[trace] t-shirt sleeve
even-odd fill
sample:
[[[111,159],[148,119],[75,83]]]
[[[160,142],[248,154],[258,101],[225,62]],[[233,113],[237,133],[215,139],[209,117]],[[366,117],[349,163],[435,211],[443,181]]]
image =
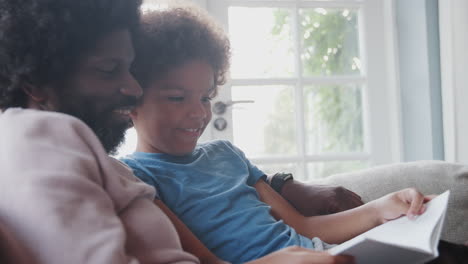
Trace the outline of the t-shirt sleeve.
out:
[[[232,144],[231,142],[223,140],[224,144],[226,144],[228,148],[229,148],[238,156],[243,160],[247,167],[249,172],[249,175],[247,180],[247,184],[251,186],[255,185],[256,184],[258,180],[266,178],[266,174],[256,166],[250,162],[250,161],[246,156],[244,152],[237,147]]]

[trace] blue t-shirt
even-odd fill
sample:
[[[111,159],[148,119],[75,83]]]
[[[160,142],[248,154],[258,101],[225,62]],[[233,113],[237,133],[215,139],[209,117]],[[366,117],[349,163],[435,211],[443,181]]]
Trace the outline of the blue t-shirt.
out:
[[[184,156],[174,156],[158,153],[148,153],[138,152],[121,159],[132,168],[136,176],[157,189],[160,198],[191,230],[212,252],[222,259],[235,263],[244,262],[255,259],[285,247],[295,245],[304,247],[321,249],[323,245],[319,239],[310,239],[297,234],[295,230],[287,225],[282,221],[278,221],[270,215],[270,207],[261,201],[253,185],[264,176],[263,172],[249,162],[243,152],[227,141],[211,141],[213,142],[198,145],[191,154]]]

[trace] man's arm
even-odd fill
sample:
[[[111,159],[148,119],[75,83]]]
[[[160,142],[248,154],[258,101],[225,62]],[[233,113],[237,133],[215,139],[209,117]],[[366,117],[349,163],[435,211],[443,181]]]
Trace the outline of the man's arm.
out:
[[[291,178],[286,180],[278,188],[273,188],[302,214],[306,216],[323,215],[335,213],[354,208],[363,204],[360,196],[349,190],[343,187],[336,186],[320,185],[306,184]],[[267,181],[272,186],[272,178],[277,176],[268,176]],[[278,186],[278,179],[275,184]]]

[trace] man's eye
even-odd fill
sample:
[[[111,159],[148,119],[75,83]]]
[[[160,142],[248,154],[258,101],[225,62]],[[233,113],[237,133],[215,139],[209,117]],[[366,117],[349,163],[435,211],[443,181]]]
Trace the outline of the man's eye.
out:
[[[184,100],[184,97],[180,96],[171,96],[173,97],[168,97],[168,98],[170,101],[179,102]]]
[[[106,74],[113,74],[115,72],[115,68],[111,69],[105,69],[101,68],[99,69],[98,70],[98,71]]]
[[[116,66],[118,65],[104,65],[106,66],[102,66],[96,67],[96,70],[102,73],[108,74],[112,74],[116,72],[118,67]]]

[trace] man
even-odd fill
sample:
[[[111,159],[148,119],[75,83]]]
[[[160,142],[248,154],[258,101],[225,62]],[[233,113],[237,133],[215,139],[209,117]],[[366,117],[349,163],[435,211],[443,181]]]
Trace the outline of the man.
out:
[[[172,262],[199,263],[195,257],[182,251],[176,232],[167,218],[152,202],[155,191],[135,179],[132,173],[107,155],[118,145],[129,122],[126,113],[143,92],[129,71],[134,55],[132,35],[139,23],[139,0],[0,0],[0,27],[0,106],[4,112],[0,116],[0,164],[0,221],[7,232],[9,240],[14,239],[23,247],[21,255],[26,255],[36,263],[151,263]]]
[[[125,130],[130,124],[128,114],[143,91],[130,73],[134,53],[131,36],[138,26],[140,0],[0,0],[0,108],[3,112],[0,116],[0,222],[8,241],[17,241],[22,254],[31,260],[26,263],[199,263],[195,257],[183,251],[175,229],[166,216],[153,203],[154,189],[136,179],[129,169],[107,155],[113,152],[122,140]],[[288,248],[258,260],[254,263],[282,263],[286,258],[290,264],[306,260],[312,263],[349,263],[351,259],[295,248]],[[308,186],[289,181],[284,186],[284,192],[299,186],[308,192]],[[19,256],[7,256],[16,263],[20,263]]]

